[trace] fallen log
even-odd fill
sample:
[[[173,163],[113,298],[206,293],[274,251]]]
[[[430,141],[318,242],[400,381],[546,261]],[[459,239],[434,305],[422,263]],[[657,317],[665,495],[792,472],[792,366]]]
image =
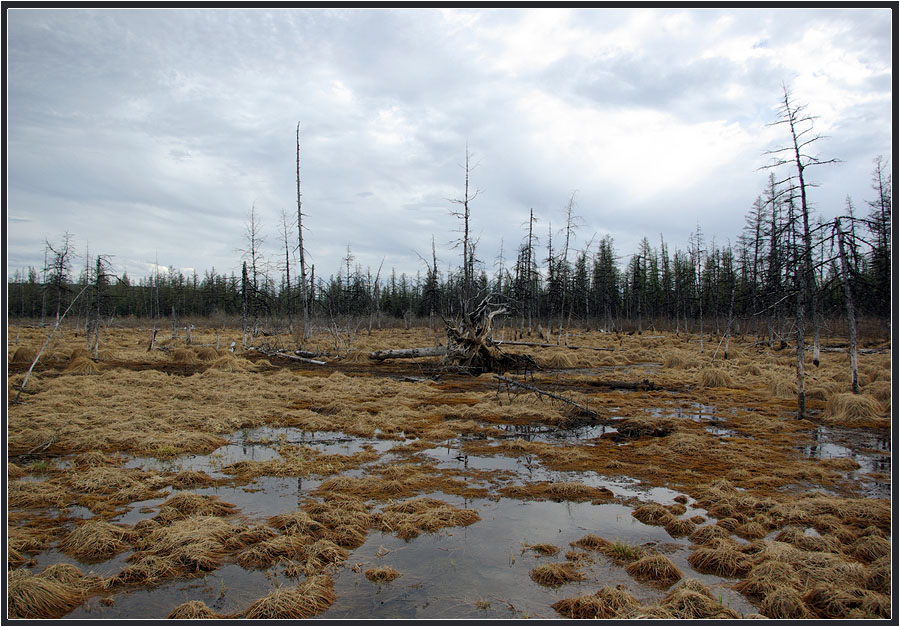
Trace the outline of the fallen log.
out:
[[[274,355],[313,364],[318,365],[327,365],[327,362],[299,356],[279,351],[274,353]]]
[[[551,393],[531,385],[519,382],[504,376],[494,374],[494,378],[502,382],[531,391],[541,396],[546,396],[571,405],[588,414],[595,417],[601,417],[598,413],[587,407],[576,402],[556,394]]]
[[[496,346],[507,345],[554,348],[568,348],[574,350],[614,351],[617,349],[606,347],[578,346],[572,345],[559,345],[555,344],[517,341],[493,341],[492,345]]]
[[[369,358],[375,360],[381,361],[386,359],[427,357],[438,356],[443,356],[447,354],[447,347],[437,346],[432,347],[380,350],[369,353]]]

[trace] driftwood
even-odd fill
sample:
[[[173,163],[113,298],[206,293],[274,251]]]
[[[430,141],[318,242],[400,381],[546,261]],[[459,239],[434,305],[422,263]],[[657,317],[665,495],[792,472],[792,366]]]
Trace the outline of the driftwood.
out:
[[[261,353],[269,357],[274,357],[274,356],[286,358],[317,365],[327,365],[327,362],[310,358],[296,354],[297,353],[305,353],[302,351],[294,351],[295,355],[282,350],[275,350],[262,346],[258,347],[251,347],[247,350],[253,350]],[[313,353],[306,353],[304,354],[317,355]]]
[[[566,348],[574,350],[614,351],[617,349],[606,347],[578,346],[572,345],[561,345],[546,343],[515,341],[494,341],[493,345],[497,346],[506,345],[553,348]]]
[[[316,365],[327,365],[327,362],[323,361],[295,355],[279,351],[272,354],[282,357]]]
[[[541,396],[546,396],[573,406],[583,412],[595,417],[601,417],[598,413],[587,407],[564,397],[541,389],[534,386],[516,381],[507,377],[495,374],[494,378],[501,382],[533,392]]]
[[[447,348],[439,346],[419,348],[381,350],[369,353],[369,358],[374,360],[381,361],[387,359],[408,358],[412,358],[436,356],[443,356],[447,354]]]

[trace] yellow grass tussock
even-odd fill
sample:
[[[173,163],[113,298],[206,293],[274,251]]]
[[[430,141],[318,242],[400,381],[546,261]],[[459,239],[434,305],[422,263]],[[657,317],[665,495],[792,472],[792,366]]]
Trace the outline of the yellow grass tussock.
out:
[[[739,615],[729,608],[723,606],[715,600],[714,596],[706,586],[696,579],[689,578],[684,580],[667,593],[660,603],[660,607],[668,613],[670,617],[689,620],[723,618],[739,618]]]
[[[555,603],[551,607],[564,617],[575,619],[606,619],[615,618],[627,612],[637,609],[639,605],[638,601],[628,592],[624,585],[620,584],[614,587],[610,586],[605,586],[593,594],[569,599],[563,599]]]
[[[267,595],[251,604],[245,611],[239,613],[236,617],[248,619],[300,619],[309,618],[324,611],[333,604],[336,599],[333,580],[324,574],[310,577],[296,586],[286,587],[276,587]]]
[[[219,619],[226,617],[217,613],[206,605],[203,601],[193,600],[181,604],[174,608],[167,616],[168,619],[183,620],[214,619]]]
[[[768,378],[767,388],[768,392],[773,398],[782,399],[795,399],[797,396],[797,384],[795,380],[782,376],[775,375]]]
[[[749,598],[760,600],[780,586],[800,587],[801,581],[794,567],[785,562],[776,560],[766,560],[754,566],[749,572],[746,577],[735,585],[734,589]]]
[[[522,553],[529,550],[540,556],[550,556],[558,554],[560,552],[560,548],[552,544],[546,543],[540,543],[536,544],[523,544]]]
[[[93,563],[106,561],[127,548],[125,541],[128,535],[128,530],[96,518],[92,518],[83,522],[73,531],[67,535],[59,545],[59,550],[86,563]]]
[[[35,575],[25,568],[7,572],[7,609],[9,618],[28,619],[56,619],[60,618],[82,603],[85,597],[84,592],[78,588],[50,577]]]
[[[72,360],[65,369],[66,374],[85,375],[95,375],[101,372],[101,368],[89,357],[83,357],[79,356]]]
[[[569,582],[583,580],[585,576],[576,570],[572,564],[568,562],[557,563],[541,565],[531,570],[529,574],[532,580],[541,585],[551,587],[557,587]]]
[[[735,387],[734,380],[728,372],[719,368],[704,368],[700,375],[699,387],[704,388],[728,388]]]
[[[34,360],[37,355],[37,350],[26,346],[20,346],[14,352],[10,360],[11,365],[21,366],[30,365]]]
[[[661,554],[651,554],[629,563],[625,567],[626,572],[637,580],[667,586],[682,578],[682,573],[668,558]]]
[[[828,398],[822,420],[831,424],[839,424],[849,426],[865,426],[882,418],[883,413],[879,404],[874,398],[864,394],[840,393]]]
[[[366,578],[375,583],[387,583],[400,577],[401,573],[389,566],[382,567],[367,569],[364,574]]]
[[[811,613],[799,595],[793,588],[786,586],[777,586],[764,597],[759,607],[761,613],[768,618],[777,619],[805,619],[812,618]]]
[[[703,546],[696,549],[688,558],[690,565],[700,572],[715,574],[721,577],[730,577],[743,576],[750,568],[750,562],[746,556],[735,548],[733,544],[723,540],[719,540],[709,546]]]
[[[638,520],[646,524],[664,526],[672,521],[676,517],[668,509],[656,503],[645,503],[635,508],[632,512],[632,516]]]

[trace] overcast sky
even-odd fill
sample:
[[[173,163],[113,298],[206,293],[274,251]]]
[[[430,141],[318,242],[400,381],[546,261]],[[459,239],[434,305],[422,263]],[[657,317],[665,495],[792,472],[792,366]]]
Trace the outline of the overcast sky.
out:
[[[636,252],[641,238],[684,250],[698,222],[707,241],[735,243],[747,212],[765,186],[764,151],[788,143],[784,127],[772,127],[785,83],[796,102],[806,104],[823,136],[814,154],[843,163],[811,169],[811,202],[825,219],[843,212],[848,193],[861,213],[872,198],[871,175],[875,156],[892,157],[891,13],[889,9],[751,9],[191,10],[173,8],[138,10],[9,10],[7,25],[7,270],[43,266],[44,240],[57,244],[68,230],[83,265],[85,253],[110,255],[115,271],[146,277],[156,262],[185,272],[238,272],[251,206],[255,205],[269,259],[283,261],[281,211],[296,219],[295,128],[301,124],[301,172],[306,248],[319,277],[337,273],[349,246],[359,267],[414,274],[429,256],[433,234],[442,271],[460,262],[452,200],[463,196],[466,143],[472,156],[471,184],[481,192],[471,205],[473,234],[479,239],[478,257],[492,270],[502,242],[506,259],[513,258],[534,208],[541,246],[564,225],[566,202],[576,189],[577,249],[610,233],[623,259]]]

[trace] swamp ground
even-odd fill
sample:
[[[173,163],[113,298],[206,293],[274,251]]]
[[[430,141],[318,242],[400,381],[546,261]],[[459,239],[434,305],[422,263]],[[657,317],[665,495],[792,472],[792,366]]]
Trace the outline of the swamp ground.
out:
[[[297,346],[290,334],[254,340],[265,351],[241,350],[241,330],[212,327],[192,330],[191,339],[162,330],[149,352],[150,328],[107,328],[96,360],[84,351],[84,338],[73,327],[58,331],[18,400],[15,393],[50,329],[12,325],[8,328],[7,475],[7,601],[9,618],[155,619],[174,618],[516,619],[601,618],[890,618],[891,609],[891,357],[889,344],[870,344],[860,356],[861,395],[850,395],[850,369],[845,340],[826,338],[819,367],[808,366],[808,419],[796,418],[796,380],[791,349],[774,350],[750,337],[732,339],[728,361],[716,340],[665,334],[572,333],[568,342],[585,348],[504,346],[503,351],[532,354],[539,369],[504,375],[587,407],[590,411],[499,381],[492,373],[473,376],[447,372],[435,358],[373,362],[369,350],[435,345],[445,338],[426,328],[362,331],[345,343],[324,332],[303,346],[323,354],[324,366],[279,356],[273,351]]]

